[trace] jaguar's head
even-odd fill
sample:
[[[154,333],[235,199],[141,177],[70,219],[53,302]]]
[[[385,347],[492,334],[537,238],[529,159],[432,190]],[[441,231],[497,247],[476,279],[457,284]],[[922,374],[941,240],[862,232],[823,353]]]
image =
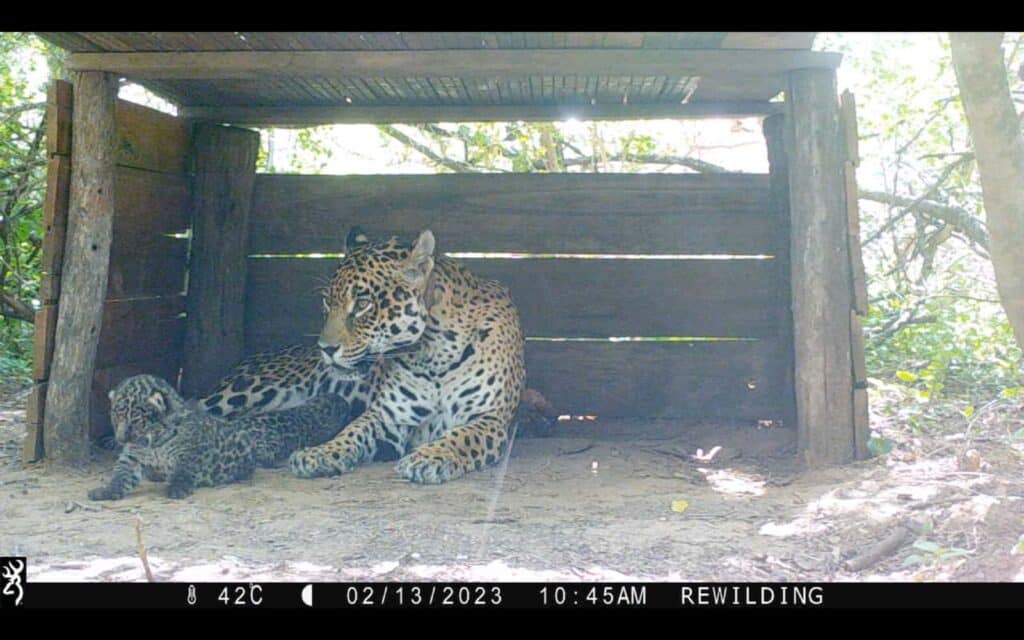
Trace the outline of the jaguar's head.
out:
[[[367,373],[375,358],[381,354],[414,346],[419,340],[427,324],[429,282],[433,271],[435,242],[432,232],[425,229],[411,246],[393,238],[371,241],[358,227],[353,227],[346,238],[345,257],[337,269],[325,294],[324,303],[326,318],[318,343],[326,362],[340,368]]]
[[[144,374],[130,377],[124,380],[108,393],[111,405],[111,418],[115,431],[115,438],[120,443],[145,441],[149,433],[160,427],[160,423],[168,415],[185,407],[184,401],[174,388],[167,382],[155,376]]]

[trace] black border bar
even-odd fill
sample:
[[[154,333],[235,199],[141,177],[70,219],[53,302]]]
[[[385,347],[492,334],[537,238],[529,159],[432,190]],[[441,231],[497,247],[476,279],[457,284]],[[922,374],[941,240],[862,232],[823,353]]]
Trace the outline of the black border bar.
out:
[[[1024,583],[603,583],[447,583],[443,582],[273,583],[269,582],[195,583],[25,583],[21,608],[156,609],[582,609],[845,609],[868,608],[907,609],[996,608],[1024,609]],[[304,603],[304,594],[311,596],[312,606]],[[10,608],[12,603],[5,601],[2,608]]]

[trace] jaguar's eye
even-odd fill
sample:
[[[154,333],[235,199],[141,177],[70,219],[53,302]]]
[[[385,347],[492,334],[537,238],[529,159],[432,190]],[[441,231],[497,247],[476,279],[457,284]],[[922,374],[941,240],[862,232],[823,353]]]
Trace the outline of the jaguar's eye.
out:
[[[371,306],[371,301],[366,298],[361,298],[356,301],[354,307],[354,311],[356,314],[360,314],[368,310]]]

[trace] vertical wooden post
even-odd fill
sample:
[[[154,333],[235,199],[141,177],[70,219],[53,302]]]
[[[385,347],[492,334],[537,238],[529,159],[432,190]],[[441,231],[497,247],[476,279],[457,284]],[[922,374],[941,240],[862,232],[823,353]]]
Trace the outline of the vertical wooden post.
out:
[[[35,313],[33,344],[33,374],[34,386],[26,407],[26,430],[23,446],[23,461],[32,462],[43,458],[43,417],[45,413],[46,392],[56,337],[59,287],[67,230],[71,169],[71,143],[72,85],[67,81],[55,80],[48,87],[46,122],[47,175],[43,214],[44,235],[40,260],[39,310]]]
[[[769,164],[770,205],[775,226],[776,258],[775,262],[777,278],[780,283],[778,299],[776,303],[779,314],[777,342],[778,348],[777,358],[783,365],[785,376],[783,387],[785,395],[784,411],[781,417],[785,425],[797,424],[795,398],[793,393],[794,363],[793,323],[790,280],[791,275],[790,240],[789,176],[785,145],[785,115],[777,114],[765,118],[763,126]]]
[[[187,396],[207,393],[220,377],[244,354],[244,303],[249,215],[260,134],[250,130],[209,124],[197,124],[193,133],[194,169],[192,235],[188,284],[186,333],[182,389]]]
[[[88,452],[89,408],[93,375],[107,285],[114,208],[116,76],[102,72],[80,72],[75,75],[73,104],[72,163],[67,237],[61,276],[61,293],[56,330],[56,339],[44,414],[44,448],[46,456],[63,463],[78,464],[85,461]]]
[[[787,144],[790,184],[792,304],[794,329],[795,385],[798,420],[798,447],[810,466],[844,463],[856,458],[851,347],[851,309],[852,285],[844,175],[845,152],[840,124],[835,72],[831,70],[805,69],[790,72],[787,94]]]
[[[859,163],[859,150],[855,99],[851,92],[845,90],[840,99],[841,121],[844,133],[845,160],[844,165],[845,198],[847,207],[848,227],[848,238],[852,275],[851,347],[855,438],[855,455],[859,460],[868,457],[867,443],[870,433],[868,396],[862,318],[868,312],[866,277],[861,248],[859,209],[859,195],[856,178],[856,168]]]

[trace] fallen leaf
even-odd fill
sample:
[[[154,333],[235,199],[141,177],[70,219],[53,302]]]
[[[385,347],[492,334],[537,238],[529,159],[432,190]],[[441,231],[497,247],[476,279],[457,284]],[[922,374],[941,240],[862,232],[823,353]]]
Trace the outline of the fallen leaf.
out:
[[[685,511],[688,507],[688,501],[684,500],[676,500],[671,503],[671,510],[674,512],[681,513]]]

